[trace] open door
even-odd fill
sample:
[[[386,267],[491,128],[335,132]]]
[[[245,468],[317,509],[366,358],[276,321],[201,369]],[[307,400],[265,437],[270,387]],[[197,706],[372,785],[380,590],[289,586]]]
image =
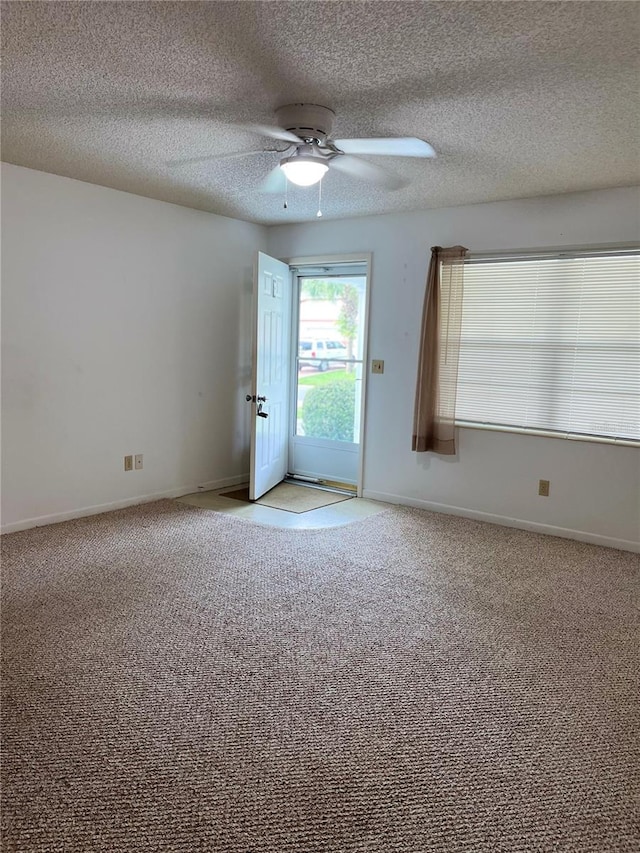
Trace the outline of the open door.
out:
[[[291,351],[291,277],[288,265],[259,251],[254,280],[254,324],[252,393],[246,397],[252,408],[249,499],[256,500],[284,479],[288,469],[289,399]]]

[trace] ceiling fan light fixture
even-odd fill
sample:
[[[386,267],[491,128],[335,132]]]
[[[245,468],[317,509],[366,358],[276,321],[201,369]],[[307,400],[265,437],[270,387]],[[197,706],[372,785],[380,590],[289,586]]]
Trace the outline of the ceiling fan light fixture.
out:
[[[304,154],[296,154],[290,157],[284,158],[280,163],[280,167],[289,181],[299,186],[304,187],[311,186],[319,182],[328,170],[327,162],[316,156]]]

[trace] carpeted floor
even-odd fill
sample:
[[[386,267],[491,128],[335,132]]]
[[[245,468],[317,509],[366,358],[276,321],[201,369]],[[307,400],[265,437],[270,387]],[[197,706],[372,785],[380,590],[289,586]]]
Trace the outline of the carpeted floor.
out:
[[[640,560],[636,555],[396,506],[355,524],[324,530],[274,530],[224,515],[165,501],[3,537],[3,851],[74,853],[163,853],[492,853],[496,851],[602,853],[640,850],[640,660],[638,603]]]

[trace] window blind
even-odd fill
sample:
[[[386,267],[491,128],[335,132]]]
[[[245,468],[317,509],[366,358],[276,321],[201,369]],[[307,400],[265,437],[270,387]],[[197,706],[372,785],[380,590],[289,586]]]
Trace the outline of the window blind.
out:
[[[465,265],[463,314],[456,410],[456,420],[497,426],[535,429],[575,435],[640,440],[640,251],[623,253],[472,261]]]

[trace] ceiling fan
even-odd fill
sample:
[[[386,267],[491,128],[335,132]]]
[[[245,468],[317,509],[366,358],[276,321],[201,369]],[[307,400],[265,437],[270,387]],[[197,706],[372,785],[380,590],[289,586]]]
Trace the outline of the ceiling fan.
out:
[[[317,184],[330,168],[338,170],[363,180],[368,180],[389,189],[397,189],[405,183],[401,178],[385,169],[354,155],[399,156],[419,158],[434,158],[436,153],[430,144],[420,139],[411,137],[389,138],[335,139],[331,136],[335,114],[330,108],[313,104],[289,104],[276,109],[277,125],[248,125],[247,129],[264,136],[289,143],[284,149],[266,149],[216,156],[202,157],[173,162],[168,165],[180,165],[212,159],[236,158],[270,151],[286,155],[267,177],[262,187],[265,192],[275,192],[282,188],[284,176],[289,181],[299,186],[305,187]]]

